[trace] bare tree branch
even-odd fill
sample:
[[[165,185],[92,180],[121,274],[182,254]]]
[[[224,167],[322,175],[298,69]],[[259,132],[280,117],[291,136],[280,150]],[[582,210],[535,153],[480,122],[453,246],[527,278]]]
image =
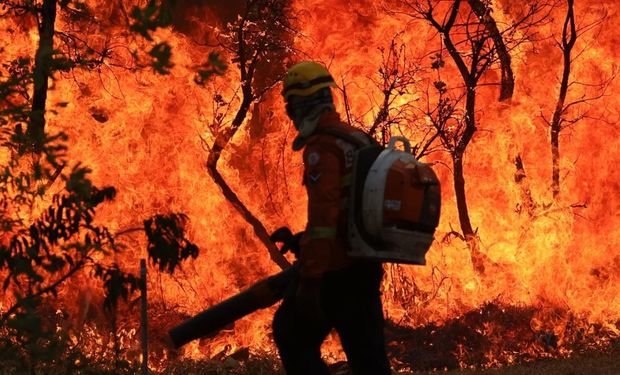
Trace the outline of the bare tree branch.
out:
[[[576,23],[574,7],[574,0],[566,0],[567,10],[563,25],[561,37],[558,45],[562,53],[562,73],[560,81],[558,96],[552,116],[551,121],[542,118],[548,124],[550,131],[550,142],[552,158],[552,176],[551,187],[554,200],[559,199],[561,187],[560,166],[560,132],[587,117],[589,108],[571,118],[568,117],[576,108],[604,97],[611,83],[615,78],[617,71],[612,72],[611,76],[596,84],[585,84],[575,81],[571,81],[572,65],[577,58],[573,54],[576,43],[580,35],[580,30],[588,31],[593,30],[594,26],[602,24],[603,19],[598,19],[585,27],[579,28]],[[578,98],[567,102],[569,91],[577,84],[594,88],[596,93],[592,95],[584,94]],[[584,53],[585,49],[579,53]]]
[[[279,80],[279,75],[274,75],[270,82],[264,83],[259,87],[256,81],[257,70],[264,64],[272,60],[276,60],[287,54],[289,50],[286,35],[291,33],[290,17],[287,0],[245,0],[245,10],[240,14],[235,22],[228,25],[228,31],[220,35],[220,43],[222,47],[231,53],[233,62],[237,65],[240,76],[240,84],[241,100],[231,124],[223,128],[219,127],[220,121],[215,122],[211,130],[215,137],[207,161],[207,170],[214,181],[221,189],[225,197],[240,214],[251,226],[258,237],[267,248],[273,261],[282,268],[287,268],[290,264],[269,239],[269,234],[263,223],[247,208],[217,169],[217,165],[221,155],[239,129],[245,122],[248,113],[252,105],[263,97]],[[233,100],[224,101],[230,106]]]

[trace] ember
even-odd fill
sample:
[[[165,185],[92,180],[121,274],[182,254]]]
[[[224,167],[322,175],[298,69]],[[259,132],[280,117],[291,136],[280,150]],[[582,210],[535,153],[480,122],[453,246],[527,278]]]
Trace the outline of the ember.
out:
[[[620,176],[619,106],[617,73],[619,8],[617,1],[524,1],[306,0],[162,1],[0,1],[0,140],[0,163],[4,169],[14,159],[17,128],[37,129],[38,113],[46,113],[40,128],[47,134],[67,134],[66,165],[56,166],[42,194],[29,203],[8,199],[16,193],[2,180],[0,280],[10,280],[5,260],[20,221],[25,233],[64,188],[62,175],[78,162],[91,169],[92,186],[115,187],[94,204],[92,223],[108,230],[122,251],[96,254],[93,259],[138,276],[138,259],[148,258],[151,239],[144,233],[145,222],[170,213],[184,240],[167,245],[181,248],[177,262],[199,254],[168,274],[162,265],[148,268],[151,369],[163,369],[174,355],[165,348],[165,332],[173,325],[277,272],[287,264],[267,235],[282,225],[303,231],[306,197],[301,181],[302,157],[290,149],[295,130],[284,112],[279,83],[287,66],[309,58],[327,64],[338,84],[337,107],[352,125],[363,128],[385,143],[391,135],[404,135],[416,143],[413,152],[425,162],[434,164],[442,184],[442,218],[425,267],[386,264],[383,294],[390,353],[394,366],[419,370],[501,366],[609,348],[620,336]],[[129,365],[140,363],[138,280],[126,279],[128,303],[114,305],[115,315],[102,307],[109,291],[95,280],[95,268],[81,270],[59,284],[57,293],[42,295],[41,320],[64,335],[73,348],[64,355],[81,363],[122,358]],[[270,307],[243,318],[217,336],[190,343],[178,358],[193,359],[274,353]],[[49,4],[55,10],[51,75],[43,109],[18,118],[17,108],[35,108],[37,70]],[[8,314],[24,285],[9,284],[0,296],[1,335],[9,335]],[[335,336],[324,347],[324,355],[334,363],[344,359]],[[10,92],[12,77],[35,77]],[[10,170],[25,170],[39,161],[33,157]],[[57,243],[50,249],[60,251],[66,243]]]

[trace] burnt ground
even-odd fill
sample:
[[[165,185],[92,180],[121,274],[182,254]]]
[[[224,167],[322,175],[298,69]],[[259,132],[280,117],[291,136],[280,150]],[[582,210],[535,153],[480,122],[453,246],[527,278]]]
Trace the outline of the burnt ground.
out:
[[[533,375],[539,374],[543,375],[616,375],[620,374],[620,346],[607,353],[594,353],[590,355],[581,355],[575,358],[561,359],[545,359],[526,364],[498,369],[478,370],[456,370],[445,372],[446,375]],[[437,374],[437,372],[414,372],[413,374],[419,375],[428,374]]]
[[[459,369],[447,371],[404,371],[394,372],[394,375],[433,375],[439,373],[449,375],[591,375],[620,375],[620,345],[616,344],[607,351],[583,354],[570,358],[564,358],[542,359],[529,363],[493,369]],[[180,360],[168,366],[164,371],[150,372],[151,375],[285,375],[282,371],[278,370],[279,366],[277,358],[267,356],[240,358],[236,361],[232,356],[222,360],[215,360],[209,359],[197,361],[191,360]],[[91,365],[72,371],[59,367],[39,369],[35,374],[72,374],[95,375],[130,374],[140,374],[139,369],[134,367],[123,371],[107,370]],[[12,366],[10,362],[0,361],[0,375],[29,374]],[[332,367],[332,375],[350,375],[344,364],[337,364]]]
[[[576,357],[586,358],[600,356],[618,359],[620,321],[611,326],[589,323],[585,320],[568,312],[557,309],[538,309],[531,307],[504,306],[496,303],[488,303],[479,308],[447,322],[440,326],[432,324],[417,328],[405,328],[389,323],[386,330],[390,355],[394,363],[401,363],[400,367],[415,371],[452,370],[462,368],[478,368],[503,367],[534,362],[545,363],[544,359]],[[620,360],[618,368],[613,374],[620,374]],[[566,363],[573,363],[571,359]]]
[[[531,363],[492,369],[461,369],[446,371],[404,371],[394,372],[394,375],[434,375],[439,373],[449,375],[616,375],[620,374],[620,345],[604,353],[592,353],[571,358],[559,358],[538,360]],[[166,369],[161,375],[179,375],[183,374],[204,375],[284,375],[284,373],[273,368],[277,366],[276,358],[253,358],[246,362],[225,361],[216,366],[212,361],[182,361]],[[343,363],[332,366],[332,375],[350,375]]]
[[[620,322],[606,325],[592,324],[580,317],[559,309],[507,306],[496,303],[488,303],[483,306],[439,325],[431,324],[415,328],[405,327],[389,322],[385,328],[389,355],[396,374],[427,374],[439,372],[450,374],[476,375],[481,374],[506,375],[536,374],[563,375],[620,375]],[[168,363],[165,369],[150,374],[157,375],[283,375],[278,358],[274,353],[253,354],[251,348],[243,348],[233,353],[224,353],[214,358],[197,361],[178,358]],[[110,360],[87,360],[79,351],[80,347],[75,347],[69,358],[39,367],[35,374],[84,374],[94,375],[139,373],[135,363],[110,369]],[[25,373],[9,352],[0,349],[0,375]],[[349,375],[346,363],[339,363],[331,366],[333,375]],[[158,329],[153,329],[150,337],[154,340]],[[71,358],[83,359],[78,366]]]
[[[501,375],[534,375],[538,374],[561,375],[620,375],[620,339],[616,332],[620,331],[620,321],[611,326],[591,324],[568,312],[557,309],[506,306],[496,303],[489,303],[479,308],[446,322],[440,326],[432,324],[416,328],[407,328],[388,322],[386,329],[389,354],[396,374],[433,374],[438,373],[472,375],[484,374]],[[168,368],[162,375],[172,375],[190,373],[197,375],[226,374],[246,375],[255,374],[272,375],[284,373],[278,371],[279,361],[272,355],[253,356],[245,349],[234,354],[218,359],[219,364],[209,361],[193,362],[183,361]],[[349,375],[346,363],[339,363],[331,366],[333,375]]]

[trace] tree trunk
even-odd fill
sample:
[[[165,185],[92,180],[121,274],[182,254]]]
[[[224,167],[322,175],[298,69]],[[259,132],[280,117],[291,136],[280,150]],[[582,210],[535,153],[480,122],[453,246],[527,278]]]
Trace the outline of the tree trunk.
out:
[[[460,4],[460,0],[455,0],[450,16],[444,27],[439,26],[437,22],[433,20],[435,26],[443,35],[444,42],[449,53],[458,68],[467,90],[466,97],[466,109],[465,128],[460,138],[457,143],[451,151],[453,162],[453,175],[458,214],[462,233],[466,240],[470,239],[474,237],[474,233],[469,216],[466,198],[464,173],[463,168],[463,159],[466,149],[476,130],[475,109],[475,105],[477,81],[475,77],[475,70],[470,72],[464,61],[450,37],[450,30],[456,19]],[[473,67],[477,67],[474,63]]]
[[[553,115],[550,127],[550,140],[552,160],[552,188],[553,198],[558,199],[560,192],[560,161],[559,138],[561,130],[564,105],[567,95],[570,73],[570,51],[564,50],[564,60],[563,72],[558,99]]]
[[[35,58],[35,63],[33,71],[34,87],[33,98],[29,124],[27,131],[33,142],[34,151],[38,153],[42,151],[45,137],[45,115],[46,105],[49,83],[49,78],[51,74],[52,62],[54,45],[53,42],[57,0],[44,0],[40,13],[39,33],[40,39]]]
[[[435,27],[443,33],[445,45],[447,49],[458,68],[467,90],[466,95],[466,109],[465,128],[460,138],[457,143],[451,151],[453,162],[453,174],[455,194],[460,225],[463,236],[470,250],[470,254],[474,268],[479,274],[483,274],[485,270],[475,233],[471,224],[468,210],[465,187],[465,182],[463,164],[463,160],[467,147],[473,136],[476,130],[476,125],[475,112],[477,80],[475,76],[476,63],[472,67],[474,71],[470,71],[464,61],[450,37],[450,30],[456,19],[460,2],[459,0],[455,0],[450,17],[446,24],[443,28],[435,22]]]
[[[477,129],[475,113],[477,81],[471,77],[465,79],[467,87],[465,129],[457,145],[453,154],[454,176],[454,184],[458,213],[462,232],[470,252],[471,259],[474,270],[480,275],[484,274],[488,265],[494,265],[493,261],[480,251],[480,246],[479,239],[476,232],[473,228],[470,219],[466,197],[463,161],[466,149]]]
[[[466,198],[464,173],[463,166],[463,160],[466,149],[476,130],[475,121],[475,94],[476,83],[469,81],[467,84],[465,129],[453,153],[453,169],[454,184],[457,206],[462,233],[466,239],[474,236],[474,233],[469,216]]]
[[[465,182],[463,168],[463,155],[453,155],[453,170],[454,186],[458,213],[461,230],[465,238],[467,239],[474,236],[474,233],[469,216],[465,188]]]
[[[560,191],[560,168],[559,163],[560,159],[559,142],[559,135],[560,131],[559,126],[555,126],[552,122],[551,132],[550,136],[552,160],[552,190],[553,198],[556,199],[559,197]]]
[[[568,6],[567,15],[564,24],[562,38],[563,66],[563,71],[558,98],[550,126],[550,136],[552,159],[552,186],[553,198],[557,200],[560,193],[560,161],[559,136],[562,129],[562,122],[565,109],[565,103],[567,95],[571,70],[571,52],[575,44],[577,37],[573,7],[573,0],[567,0]]]

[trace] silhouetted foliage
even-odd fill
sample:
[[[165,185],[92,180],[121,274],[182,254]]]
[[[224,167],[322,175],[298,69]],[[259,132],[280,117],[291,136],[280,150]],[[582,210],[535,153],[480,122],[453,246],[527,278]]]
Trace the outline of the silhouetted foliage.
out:
[[[173,19],[171,11],[175,4],[175,1],[159,2],[161,1],[150,0],[144,8],[134,7],[131,12],[131,16],[134,21],[130,27],[132,31],[137,33],[153,44],[153,48],[148,52],[152,59],[151,65],[155,71],[160,74],[169,74],[173,64],[170,59],[172,55],[172,49],[168,42],[162,42],[156,43],[151,34],[160,28],[164,28],[171,25]]]
[[[122,252],[124,248],[117,244],[114,234],[103,224],[95,221],[99,206],[116,198],[116,189],[110,186],[98,187],[89,178],[90,169],[67,158],[67,136],[63,133],[51,133],[45,126],[48,79],[59,79],[53,74],[78,67],[88,69],[95,68],[108,56],[105,51],[98,53],[77,42],[74,35],[66,34],[57,35],[67,48],[64,52],[54,49],[54,23],[57,9],[68,12],[74,17],[92,17],[90,10],[81,2],[46,0],[42,2],[24,1],[0,1],[4,16],[27,17],[34,15],[40,19],[38,30],[41,36],[36,57],[19,57],[0,66],[0,149],[3,155],[0,170],[0,269],[3,307],[0,313],[0,349],[13,351],[22,363],[19,367],[33,371],[41,364],[62,359],[67,353],[67,332],[59,330],[49,312],[61,286],[78,273],[88,274],[100,281],[105,294],[104,307],[112,316],[115,331],[115,312],[119,302],[128,300],[140,286],[139,277],[123,269],[115,262],[110,262],[110,255]],[[198,256],[198,248],[185,237],[186,216],[182,214],[157,215],[145,221],[143,230],[146,234],[149,257],[164,271],[172,273],[185,258]],[[144,35],[156,28],[168,25],[165,15],[155,15],[150,8],[155,2],[150,2],[145,10],[134,9],[133,13],[144,25],[134,31]],[[150,53],[161,65],[155,69],[164,75],[172,66],[169,62],[172,50],[165,43]],[[118,362],[118,344],[114,342]],[[59,103],[58,110],[67,104]]]
[[[140,286],[140,278],[132,274],[124,273],[117,264],[112,264],[111,266],[105,267],[95,263],[94,268],[94,274],[103,281],[103,285],[106,292],[106,297],[104,301],[104,306],[109,312],[116,308],[119,300],[126,301],[132,294],[134,292],[138,290]]]
[[[64,157],[66,136],[60,134],[44,137],[40,154],[33,153],[32,140],[20,124],[14,124],[6,118],[2,130],[2,149],[9,151],[11,156],[7,163],[1,166],[0,183],[0,239],[0,270],[4,277],[2,284],[3,298],[6,309],[0,313],[0,327],[6,339],[18,344],[23,356],[24,366],[33,369],[37,363],[55,359],[62,355],[66,339],[66,332],[57,333],[41,310],[57,293],[62,284],[81,270],[87,270],[91,267],[101,270],[100,276],[108,275],[114,268],[96,259],[105,259],[105,255],[121,250],[115,245],[113,236],[106,227],[94,223],[97,208],[104,202],[112,200],[117,193],[113,187],[98,188],[88,177],[89,170],[78,163],[71,169],[61,167],[69,162]],[[117,298],[107,279],[100,277],[104,282],[107,293],[106,299]]]
[[[198,85],[203,85],[214,75],[223,75],[227,69],[227,65],[223,62],[218,54],[214,52],[211,52],[207,61],[199,66],[198,69],[197,74],[194,80]]]
[[[199,250],[197,246],[186,239],[184,227],[187,221],[187,216],[182,214],[169,214],[167,215],[157,215],[144,221],[144,228],[148,241],[148,248],[149,258],[154,264],[158,266],[160,271],[165,271],[172,273],[185,260],[191,257],[194,258],[198,257]]]
[[[176,0],[151,0],[143,7],[134,7],[131,12],[131,17],[133,21],[130,27],[130,30],[140,35],[153,44],[148,54],[152,59],[150,64],[156,73],[164,75],[169,74],[174,65],[171,60],[172,54],[172,48],[168,42],[155,42],[152,35],[156,31],[161,28],[165,28],[171,26],[173,21],[173,15],[176,5]],[[202,85],[214,75],[222,75],[228,66],[221,60],[218,53],[212,52],[206,62],[198,65],[196,72],[195,82]]]
[[[134,20],[134,22],[129,29],[139,34],[150,41],[154,40],[150,34],[160,28],[164,28],[170,26],[173,20],[172,13],[172,9],[175,5],[176,2],[171,0],[164,2],[153,0],[149,0],[146,6],[142,8],[135,6],[131,12],[131,16]]]

